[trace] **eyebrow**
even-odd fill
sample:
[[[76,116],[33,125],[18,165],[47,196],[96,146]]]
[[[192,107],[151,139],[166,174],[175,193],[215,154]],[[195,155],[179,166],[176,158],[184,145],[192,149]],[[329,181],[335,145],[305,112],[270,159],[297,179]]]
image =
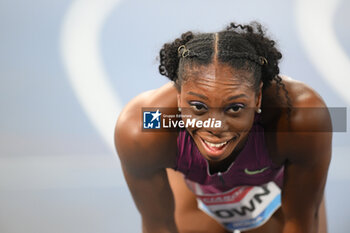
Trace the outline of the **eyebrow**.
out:
[[[190,91],[189,93],[188,91],[188,94],[196,96],[206,100],[208,100],[208,97],[205,96],[201,94],[195,93]]]
[[[239,94],[239,95],[232,96],[226,99],[226,101],[229,101],[243,97],[246,97],[247,99],[247,95],[243,94]]]

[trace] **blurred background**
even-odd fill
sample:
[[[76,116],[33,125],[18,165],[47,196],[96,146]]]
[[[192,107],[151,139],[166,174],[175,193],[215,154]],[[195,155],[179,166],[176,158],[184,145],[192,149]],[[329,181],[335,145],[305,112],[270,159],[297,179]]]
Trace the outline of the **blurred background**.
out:
[[[190,30],[208,32],[221,30],[232,21],[243,23],[257,20],[268,28],[268,34],[276,40],[284,56],[281,65],[281,73],[302,81],[314,88],[324,99],[328,106],[348,108],[350,104],[350,13],[350,0],[288,0],[284,1],[272,0],[259,1],[227,0],[210,1],[196,0],[151,0],[147,1],[135,0],[0,0],[0,219],[0,233],[110,233],[120,232],[127,233],[140,232],[141,226],[140,217],[134,205],[121,172],[119,160],[113,146],[113,136],[114,124],[121,109],[132,97],[146,90],[158,88],[168,81],[159,74],[157,57],[162,44],[178,37],[183,32]],[[346,132],[335,132],[333,139],[333,154],[326,190],[329,233],[348,233],[350,212],[348,197],[350,193],[350,172],[346,165],[350,163],[350,133]]]

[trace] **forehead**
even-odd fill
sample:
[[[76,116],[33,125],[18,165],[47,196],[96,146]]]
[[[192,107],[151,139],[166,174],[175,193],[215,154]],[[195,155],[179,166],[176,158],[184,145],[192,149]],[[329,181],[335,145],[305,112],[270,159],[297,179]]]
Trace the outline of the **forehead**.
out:
[[[217,91],[222,91],[227,90],[231,91],[235,90],[246,91],[252,91],[254,88],[254,77],[253,73],[245,70],[236,69],[227,64],[219,63],[216,64],[212,63],[213,64],[203,65],[185,66],[182,79],[183,79],[181,87],[186,89],[197,88],[213,89]]]

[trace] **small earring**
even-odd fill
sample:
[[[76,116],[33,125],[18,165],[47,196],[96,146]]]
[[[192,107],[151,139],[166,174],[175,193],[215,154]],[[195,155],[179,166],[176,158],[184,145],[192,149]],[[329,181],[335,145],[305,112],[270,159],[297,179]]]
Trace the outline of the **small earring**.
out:
[[[178,111],[181,112],[181,107],[178,107]]]
[[[256,111],[259,115],[262,111],[261,108],[258,108],[258,110]]]

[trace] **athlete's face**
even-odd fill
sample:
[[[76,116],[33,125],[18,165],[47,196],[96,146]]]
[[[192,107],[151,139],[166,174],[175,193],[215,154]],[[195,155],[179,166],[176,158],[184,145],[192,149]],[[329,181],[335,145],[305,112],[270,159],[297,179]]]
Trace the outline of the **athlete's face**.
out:
[[[256,93],[251,83],[254,78],[252,73],[247,71],[237,70],[225,64],[212,64],[204,66],[197,66],[185,69],[183,73],[183,79],[178,97],[178,105],[182,110],[182,115],[190,115],[197,120],[205,121],[210,118],[221,121],[221,127],[217,128],[213,127],[206,128],[204,127],[200,128],[192,127],[187,129],[189,133],[192,137],[202,155],[209,161],[220,161],[232,155],[243,147],[253,123],[256,110],[260,107],[261,101],[261,83],[259,93]]]

